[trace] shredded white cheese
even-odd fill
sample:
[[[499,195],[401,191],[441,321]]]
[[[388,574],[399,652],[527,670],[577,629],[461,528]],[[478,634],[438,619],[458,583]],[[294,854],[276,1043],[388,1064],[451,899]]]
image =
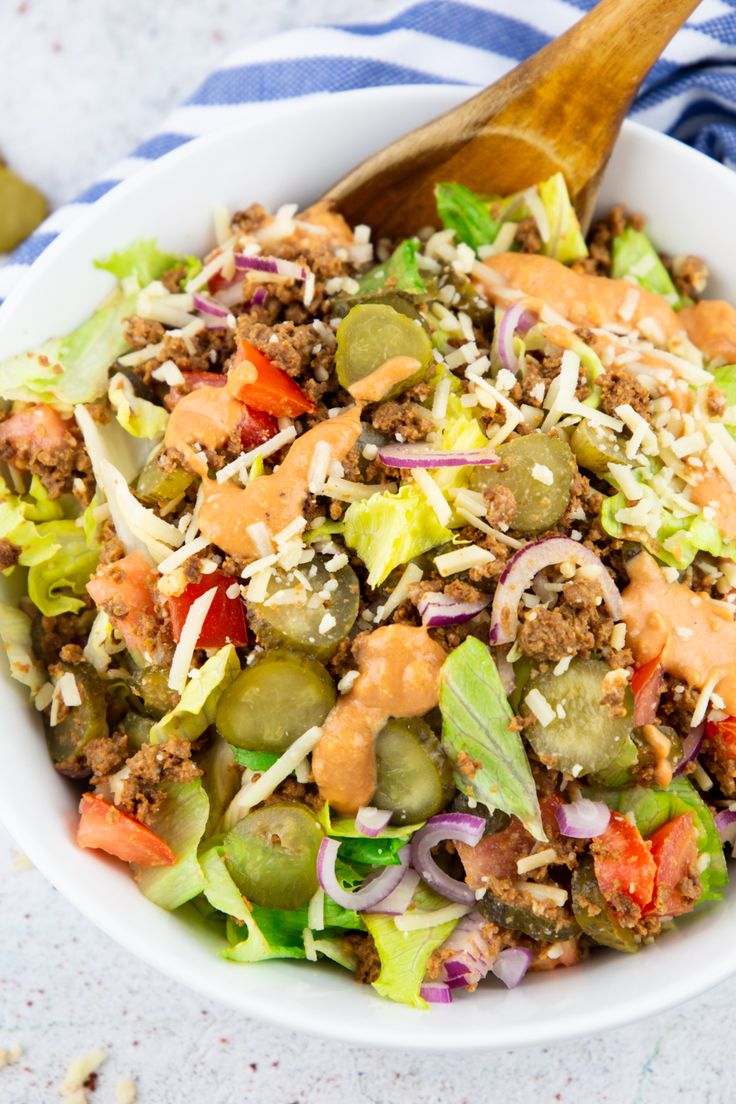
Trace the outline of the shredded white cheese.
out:
[[[314,748],[322,735],[322,729],[317,726],[311,728],[295,741],[285,753],[266,771],[255,780],[248,780],[230,804],[223,819],[223,826],[225,831],[229,830],[252,808],[268,797],[292,772],[296,767]]]
[[[58,691],[65,706],[70,707],[75,707],[80,706],[82,701],[78,685],[75,677],[72,672],[68,671],[62,674],[57,684]]]
[[[711,700],[711,696],[716,686],[721,679],[721,675],[717,673],[711,676],[702,688],[697,700],[690,723],[692,728],[697,727],[704,719]]]
[[[554,480],[553,472],[545,465],[534,463],[531,474],[533,479],[545,485],[550,486],[553,484]]]
[[[444,577],[479,567],[494,561],[495,557],[491,552],[476,545],[470,545],[435,557],[434,562],[439,574]]]
[[[444,376],[438,383],[435,389],[432,408],[432,415],[438,422],[446,418],[449,397],[451,392],[452,382],[450,376]]]
[[[537,719],[544,729],[556,718],[555,712],[543,694],[536,687],[528,692],[525,698],[525,703]]]
[[[183,384],[185,381],[183,374],[173,360],[169,359],[162,363],[159,367],[153,370],[151,374],[153,379],[166,384],[171,387]]]
[[[316,444],[312,454],[307,479],[309,493],[315,495],[321,494],[327,478],[332,458],[332,451],[328,441],[320,440]]]
[[[561,907],[565,904],[568,898],[568,894],[566,890],[560,887],[541,883],[520,881],[514,883],[515,888],[519,891],[539,901],[551,901]]]
[[[253,542],[260,557],[265,557],[269,555],[273,552],[273,546],[270,532],[264,522],[260,521],[251,524],[246,527],[246,531]]]
[[[378,623],[386,618],[405,601],[408,596],[409,587],[421,581],[424,572],[415,564],[409,563],[405,569],[398,583],[381,609],[380,616],[376,613],[375,623]]]
[[[349,692],[359,677],[359,670],[350,670],[338,681],[337,687],[338,691],[342,694]]]
[[[217,587],[211,587],[193,601],[187,613],[185,621],[181,631],[181,635],[173,656],[168,682],[169,687],[181,693],[185,688],[194,652],[202,629],[217,591]]]
[[[208,539],[203,536],[199,536],[189,543],[183,545],[172,553],[158,564],[159,573],[163,575],[168,574],[181,566],[192,556],[205,549],[209,543]]]
[[[442,908],[430,911],[423,911],[409,910],[404,914],[396,917],[394,921],[396,926],[399,931],[407,932],[421,930],[462,918],[471,910],[469,906],[460,904],[453,904]]]
[[[518,860],[516,864],[518,874],[523,875],[533,870],[537,869],[554,862],[558,861],[558,856],[554,848],[548,848]]]

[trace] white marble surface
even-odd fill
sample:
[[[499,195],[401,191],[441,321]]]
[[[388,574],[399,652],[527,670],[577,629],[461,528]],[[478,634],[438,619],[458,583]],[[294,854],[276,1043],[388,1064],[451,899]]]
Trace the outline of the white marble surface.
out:
[[[675,1010],[605,1035],[552,1047],[479,1056],[413,1056],[342,1047],[278,1031],[206,1002],[143,966],[94,929],[32,869],[19,868],[11,839],[0,829],[0,1050],[17,1041],[24,1050],[19,1063],[0,1070],[1,1104],[43,1104],[60,1099],[56,1090],[69,1060],[97,1045],[110,1049],[93,1101],[113,1104],[117,1079],[134,1076],[141,1104],[251,1104],[353,1104],[453,1104],[481,1100],[511,1104],[674,1104],[729,1104],[736,1099],[733,1035],[736,979]],[[174,104],[182,100],[226,51],[241,41],[302,23],[380,15],[395,8],[394,0],[107,0],[0,0],[0,150],[18,169],[41,186],[55,204],[68,199],[140,140]]]

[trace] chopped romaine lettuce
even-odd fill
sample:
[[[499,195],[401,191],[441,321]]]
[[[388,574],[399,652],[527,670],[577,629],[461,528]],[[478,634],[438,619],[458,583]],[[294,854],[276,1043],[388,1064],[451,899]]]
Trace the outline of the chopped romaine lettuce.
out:
[[[36,527],[38,536],[46,545],[46,554],[40,561],[36,553],[28,574],[28,595],[44,616],[55,616],[67,612],[76,612],[84,606],[83,598],[86,594],[86,586],[97,565],[99,554],[99,545],[88,545],[83,528],[72,520],[41,522]]]
[[[636,786],[618,790],[596,789],[585,790],[586,795],[602,801],[624,814],[633,813],[638,828],[643,836],[648,837],[664,824],[683,813],[692,812],[694,816],[700,854],[708,856],[708,861],[701,873],[702,894],[697,903],[723,899],[723,890],[729,880],[722,846],[713,816],[708,807],[687,778],[680,776],[674,778],[666,790],[655,787],[644,787]]]
[[[413,485],[406,484],[396,493],[376,493],[368,499],[352,503],[344,516],[344,542],[357,553],[369,569],[368,586],[375,587],[385,580],[394,568],[451,539],[453,534],[439,522],[434,511],[425,498]]]
[[[509,724],[513,715],[489,648],[474,637],[469,637],[449,655],[442,668],[440,686],[440,707],[443,719],[442,734],[443,747],[455,765],[456,783],[463,793],[487,806],[488,810],[500,809],[519,818],[530,833],[538,840],[546,840],[534,781],[519,733],[511,730]],[[460,761],[471,761],[474,765],[472,776],[463,772]]]
[[[399,865],[398,851],[406,845],[407,838],[371,838],[365,837],[342,840],[340,848],[340,857],[343,862],[368,866],[378,866]]]
[[[713,380],[716,387],[720,389],[724,394],[729,405],[736,405],[736,364],[729,364],[712,369]],[[733,435],[736,431],[736,427],[730,426],[729,430]]]
[[[173,735],[190,740],[196,740],[214,720],[217,705],[222,694],[240,672],[240,665],[234,645],[227,644],[211,656],[199,670],[198,677],[189,679],[178,704],[152,726],[149,740],[153,744],[166,743]]]
[[[715,557],[736,560],[736,542],[726,542],[715,523],[707,520],[701,514],[678,518],[660,504],[659,509],[660,523],[655,537],[646,529],[625,524],[617,520],[616,516],[620,510],[628,507],[630,503],[622,491],[604,500],[601,509],[601,524],[607,534],[618,541],[623,539],[639,543],[656,558],[665,565],[674,567],[681,571],[686,569],[693,561],[698,552],[703,551]],[[648,492],[654,496],[654,491],[647,487]]]
[[[538,193],[546,213],[550,232],[550,241],[544,244],[543,253],[563,263],[569,263],[588,256],[588,252],[576,213],[570,199],[564,176],[559,172],[538,185]]]
[[[136,312],[136,294],[128,295],[118,288],[88,320],[65,337],[50,338],[35,350],[11,357],[0,364],[0,397],[5,399],[65,406],[92,402],[106,393],[109,367],[130,347],[123,334],[122,323],[124,318]]]
[[[179,264],[187,264],[194,259],[161,252],[154,239],[137,239],[125,249],[118,252],[113,252],[108,258],[94,261],[96,268],[110,272],[121,282],[133,275],[141,289],[150,283],[161,278],[165,272]]]
[[[634,280],[644,289],[661,295],[674,307],[681,306],[680,297],[668,272],[647,235],[629,226],[620,234],[614,236],[612,248],[612,277],[617,278],[629,278]]]
[[[462,407],[458,395],[451,395],[448,400],[446,423],[442,431],[439,447],[448,451],[467,451],[488,448],[489,441],[480,424],[467,409]],[[443,467],[433,471],[433,477],[440,488],[445,492],[451,488],[458,488],[467,484],[467,479],[470,469],[466,467]]]
[[[449,937],[458,921],[452,920],[426,928],[412,931],[400,931],[392,917],[364,914],[365,923],[374,940],[381,963],[381,972],[373,984],[378,993],[394,1001],[420,1008],[429,1007],[419,993],[430,957]],[[419,911],[435,911],[448,903],[421,883],[414,894],[412,904]]]
[[[253,751],[230,745],[235,759],[238,764],[254,771],[262,772],[268,769],[278,760],[279,756],[273,753]]]
[[[333,818],[330,813],[329,804],[325,802],[318,814],[318,819],[323,829],[327,835],[346,839],[366,839],[365,835],[356,829],[355,818],[339,817]],[[399,839],[404,841],[424,825],[424,821],[416,823],[398,826],[386,825],[374,839]]]
[[[167,842],[176,855],[177,861],[173,866],[143,868],[132,865],[137,883],[145,896],[160,907],[169,910],[177,908],[201,893],[205,887],[205,879],[197,858],[197,849],[202,838],[208,818],[209,802],[200,780],[190,782],[164,784],[167,796],[150,824],[153,831]]]
[[[121,373],[117,373],[112,377],[108,390],[108,398],[116,413],[117,421],[126,432],[137,438],[144,438],[150,441],[159,441],[165,432],[169,417],[168,412],[162,407],[140,397],[136,394],[129,379]]]
[[[500,224],[491,213],[489,203],[460,183],[448,182],[435,185],[435,196],[439,218],[446,229],[455,230],[455,242],[464,242],[475,250],[485,245],[492,244],[495,240]]]
[[[123,641],[116,637],[112,624],[104,610],[99,610],[92,625],[84,650],[85,659],[91,664],[98,673],[103,673],[109,667],[112,655],[124,649],[125,645]]]
[[[40,663],[34,658],[31,640],[31,620],[25,613],[15,607],[5,603],[0,603],[0,641],[5,652],[11,676],[30,689],[31,695],[35,695],[47,679]]]
[[[385,262],[376,266],[360,278],[360,294],[366,294],[384,289],[402,291],[411,294],[422,294],[426,292],[426,286],[422,278],[417,264],[416,255],[420,248],[420,242],[416,239],[407,239],[399,245]]]

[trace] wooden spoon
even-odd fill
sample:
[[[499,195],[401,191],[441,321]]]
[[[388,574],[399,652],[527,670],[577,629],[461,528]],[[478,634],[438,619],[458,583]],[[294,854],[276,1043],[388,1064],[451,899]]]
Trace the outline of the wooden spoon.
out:
[[[476,96],[375,153],[338,182],[322,197],[332,202],[351,224],[365,222],[373,228],[375,237],[403,237],[437,221],[432,186],[439,181],[458,181],[481,193],[506,195],[544,180],[558,170],[562,172],[584,229],[588,227],[603,173],[627,111],[649,69],[700,0],[603,0],[571,29]]]

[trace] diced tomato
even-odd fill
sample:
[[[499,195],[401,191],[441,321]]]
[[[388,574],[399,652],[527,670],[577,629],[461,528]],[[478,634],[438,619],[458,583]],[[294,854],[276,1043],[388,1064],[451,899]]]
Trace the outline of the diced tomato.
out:
[[[613,810],[607,831],[595,839],[592,846],[595,872],[602,894],[607,901],[615,906],[617,896],[624,893],[642,909],[652,900],[657,867],[649,847],[636,826],[620,813]]]
[[[692,877],[699,855],[694,817],[690,811],[672,819],[659,828],[649,839],[652,856],[657,866],[653,899],[644,911],[663,916],[679,916],[692,910],[695,900],[683,891],[683,880]]]
[[[79,847],[102,850],[127,862],[133,862],[145,867],[170,866],[176,862],[176,856],[168,844],[145,825],[95,794],[88,793],[83,795],[80,804],[80,817],[76,840]]]
[[[655,721],[661,693],[664,673],[660,654],[635,670],[631,681],[631,685],[635,700],[635,706],[633,720],[635,725],[651,724]]]
[[[728,717],[721,721],[708,721],[706,725],[706,743],[715,759],[724,763],[736,759],[736,717]]]
[[[60,414],[49,405],[39,405],[30,406],[12,415],[0,423],[0,445],[7,443],[15,450],[21,450],[32,455],[41,451],[54,451],[66,446],[72,439],[69,432],[69,422],[62,418]]]
[[[158,574],[155,568],[139,550],[117,561],[99,566],[87,585],[87,589],[95,604],[106,612],[113,626],[120,634],[128,647],[149,656],[155,643],[155,630],[159,617],[155,609],[154,596]]]
[[[233,368],[247,360],[257,370],[257,379],[242,386],[236,397],[250,407],[268,413],[277,417],[286,416],[294,418],[303,413],[316,411],[316,407],[306,394],[283,370],[273,363],[251,343],[241,339],[238,344],[238,348],[232,363]]]
[[[278,422],[272,415],[263,411],[251,408],[243,404],[244,416],[239,428],[241,441],[243,449],[247,451],[270,440],[278,431]]]
[[[184,379],[184,383],[183,388],[187,393],[203,387],[224,387],[227,381],[227,375],[224,373],[218,373],[203,371],[183,371],[182,375]]]
[[[475,847],[459,842],[455,845],[465,868],[467,883],[474,888],[483,888],[485,884],[483,879],[489,876],[500,878],[518,878],[516,862],[531,852],[535,840],[516,817],[512,817],[508,826],[501,831],[483,837]]]
[[[198,639],[197,648],[218,648],[228,643],[238,646],[247,645],[247,625],[244,604],[239,592],[235,598],[229,598],[226,592],[237,580],[218,572],[201,577],[199,582],[189,584],[180,595],[168,599],[174,640],[178,643],[188,613],[193,601],[215,586],[216,592]]]

